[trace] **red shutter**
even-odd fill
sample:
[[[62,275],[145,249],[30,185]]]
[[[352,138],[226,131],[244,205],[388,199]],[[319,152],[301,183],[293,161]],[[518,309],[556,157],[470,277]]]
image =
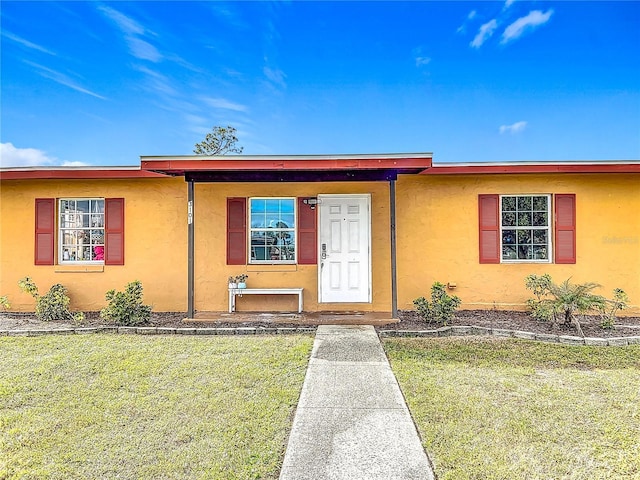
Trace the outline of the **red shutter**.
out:
[[[105,265],[124,265],[124,198],[105,198]]]
[[[297,264],[317,264],[317,218],[316,209],[312,209],[311,206],[304,203],[305,198],[300,197],[298,200],[297,210],[298,234],[297,244],[298,252]]]
[[[575,194],[556,194],[555,200],[555,263],[562,264],[576,264],[576,203]]]
[[[55,199],[51,198],[40,199],[35,199],[35,257],[34,261],[35,265],[54,265],[54,259],[55,218]]]
[[[231,197],[227,199],[227,265],[244,265],[247,261],[247,243],[246,220],[246,198],[240,197]]]
[[[499,196],[495,194],[479,195],[479,262],[482,264],[489,264],[500,263],[500,241],[499,236],[500,232],[499,211]]]

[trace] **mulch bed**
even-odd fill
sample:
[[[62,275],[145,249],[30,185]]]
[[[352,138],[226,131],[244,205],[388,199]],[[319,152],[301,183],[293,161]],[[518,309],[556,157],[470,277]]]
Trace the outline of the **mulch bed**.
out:
[[[576,327],[561,324],[555,327],[549,322],[544,322],[533,319],[527,312],[515,311],[485,310],[462,310],[457,312],[450,326],[472,326],[503,329],[547,334],[577,336]],[[614,329],[603,329],[600,325],[600,318],[596,316],[585,316],[580,322],[585,337],[593,337],[606,338],[632,336],[640,336],[640,317],[619,317]],[[400,315],[401,321],[396,329],[403,330],[422,330],[439,328],[437,324],[428,324],[419,317],[415,311],[402,311]]]
[[[576,336],[577,332],[573,326],[559,325],[555,328],[551,323],[536,321],[527,312],[491,310],[462,310],[457,312],[450,326],[471,326],[506,329],[536,333]],[[601,329],[599,317],[587,317],[582,318],[581,325],[585,336],[605,338],[617,337],[640,336],[640,317],[619,317],[614,329]],[[153,312],[150,326],[179,328],[184,327],[275,327],[274,323],[266,322],[245,322],[237,323],[227,322],[203,323],[191,322],[187,325],[182,321],[185,317],[185,312]],[[34,329],[45,328],[59,328],[75,326],[66,322],[39,322],[32,313],[17,313],[5,312],[0,314],[0,330]],[[430,324],[420,319],[415,311],[399,311],[400,323],[376,327],[379,330],[395,330],[408,331],[431,330],[439,328],[440,324]],[[91,327],[106,325],[97,312],[88,312],[82,326]],[[278,323],[277,327],[312,327],[316,326],[297,323]]]

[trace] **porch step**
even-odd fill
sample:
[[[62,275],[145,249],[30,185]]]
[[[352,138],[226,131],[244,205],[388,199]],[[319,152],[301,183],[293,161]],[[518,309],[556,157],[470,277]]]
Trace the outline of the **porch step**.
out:
[[[224,312],[197,312],[193,318],[185,318],[182,323],[235,323],[239,324],[248,323],[283,324],[310,325],[366,325],[381,326],[396,323],[400,320],[392,318],[391,312],[361,312],[351,311],[349,312],[305,312],[301,313],[279,312],[236,312],[232,313]]]

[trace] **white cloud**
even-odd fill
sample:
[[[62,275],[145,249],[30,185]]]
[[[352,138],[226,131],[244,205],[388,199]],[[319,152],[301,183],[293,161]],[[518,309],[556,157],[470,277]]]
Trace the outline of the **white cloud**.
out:
[[[527,125],[527,121],[520,121],[510,125],[503,125],[499,127],[499,130],[500,134],[508,133],[513,134],[519,133],[525,129]]]
[[[508,9],[516,0],[506,0],[503,9],[504,7],[504,10]]]
[[[36,63],[24,60],[25,63],[35,68],[37,73],[43,77],[55,81],[55,82],[68,87],[79,92],[104,100],[106,100],[106,98],[81,86],[75,81],[68,76],[62,73]]]
[[[270,81],[279,86],[286,89],[286,81],[285,83],[286,74],[282,70],[278,69],[273,69],[269,67],[263,67],[263,71],[265,75]]]
[[[31,49],[36,50],[56,57],[56,53],[49,50],[41,46],[24,39],[7,31],[3,31],[1,35],[21,45]]]
[[[108,17],[125,33],[131,35],[140,35],[144,34],[145,30],[143,26],[142,26],[134,20],[119,12],[109,7],[105,6],[99,6],[98,9],[102,12]]]
[[[53,164],[58,160],[54,157],[49,157],[46,153],[41,150],[33,148],[16,148],[13,144],[8,142],[9,143],[0,143],[0,166],[5,167],[41,166],[44,166]]]
[[[143,26],[131,18],[114,9],[105,6],[101,6],[97,9],[115,23],[119,30],[124,33],[124,38],[132,55],[137,58],[144,60],[148,60],[156,63],[163,60],[163,55],[159,52],[157,48],[152,45],[147,41],[140,38],[153,32],[147,31]]]
[[[428,64],[431,62],[431,58],[430,57],[418,56],[415,60],[417,68],[418,67],[423,66]]]
[[[247,106],[241,104],[235,103],[229,100],[222,98],[204,98],[203,100],[209,105],[214,108],[231,110],[241,112],[245,112],[248,110]]]
[[[504,44],[520,37],[525,31],[533,29],[548,22],[553,14],[553,10],[551,9],[544,13],[539,10],[532,11],[527,15],[518,19],[508,26],[502,34],[501,43]]]
[[[473,11],[470,11],[464,23],[457,29],[457,33],[466,33],[466,26],[467,22],[475,18],[477,14],[476,10],[471,10]]]
[[[475,48],[479,48],[486,40],[492,36],[498,25],[496,18],[492,20],[482,25],[479,30],[477,34],[473,40],[469,45]]]
[[[67,167],[77,167],[90,165],[88,163],[79,161],[66,161],[61,163],[61,165]]]
[[[151,44],[139,38],[135,37],[127,37],[126,40],[133,56],[140,59],[152,61],[152,62],[156,63],[162,60],[163,58],[162,54]]]

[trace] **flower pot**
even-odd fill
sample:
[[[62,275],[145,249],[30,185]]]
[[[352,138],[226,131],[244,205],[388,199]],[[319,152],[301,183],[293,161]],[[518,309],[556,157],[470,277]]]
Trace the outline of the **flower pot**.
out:
[[[246,287],[246,283],[244,282],[240,282],[237,284],[237,288],[240,289],[245,289]]]
[[[228,286],[229,289],[236,289],[238,288],[238,284],[236,283],[229,283]]]

